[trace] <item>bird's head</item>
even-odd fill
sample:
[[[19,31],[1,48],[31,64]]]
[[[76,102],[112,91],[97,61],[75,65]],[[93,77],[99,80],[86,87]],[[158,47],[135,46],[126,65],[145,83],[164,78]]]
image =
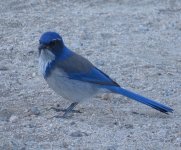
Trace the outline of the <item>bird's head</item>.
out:
[[[45,32],[45,34],[44,32],[40,38],[39,43],[39,55],[40,55],[42,51],[48,51],[52,53],[56,56],[56,55],[61,53],[62,49],[64,48],[64,44],[62,38],[58,33],[54,32]]]

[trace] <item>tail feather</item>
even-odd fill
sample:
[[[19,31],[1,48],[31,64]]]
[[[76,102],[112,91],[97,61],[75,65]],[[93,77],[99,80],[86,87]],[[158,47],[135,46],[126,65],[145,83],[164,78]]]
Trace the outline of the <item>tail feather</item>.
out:
[[[113,86],[109,86],[108,89],[115,93],[121,94],[127,97],[135,100],[139,102],[149,106],[161,112],[168,114],[168,112],[173,112],[173,109],[169,107],[155,101],[142,96],[138,94],[132,92],[128,90],[124,89],[120,87]]]

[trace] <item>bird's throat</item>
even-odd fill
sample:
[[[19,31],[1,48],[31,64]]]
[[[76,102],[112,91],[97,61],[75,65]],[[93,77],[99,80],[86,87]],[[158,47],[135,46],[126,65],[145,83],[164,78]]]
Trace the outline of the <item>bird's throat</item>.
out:
[[[47,69],[50,69],[49,66],[54,60],[55,62],[55,56],[51,51],[44,49],[46,50],[42,50],[39,57],[39,69],[41,73],[42,73],[44,77],[47,75]]]

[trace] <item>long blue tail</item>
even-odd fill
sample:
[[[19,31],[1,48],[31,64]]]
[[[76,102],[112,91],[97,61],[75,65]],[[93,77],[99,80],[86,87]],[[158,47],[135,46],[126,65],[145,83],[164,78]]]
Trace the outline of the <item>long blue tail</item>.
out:
[[[110,86],[106,88],[112,91],[112,92],[121,94],[127,97],[135,100],[142,103],[147,105],[161,112],[168,114],[168,112],[173,112],[173,109],[162,104],[147,98],[132,92],[128,90],[124,89],[120,87],[113,86]]]

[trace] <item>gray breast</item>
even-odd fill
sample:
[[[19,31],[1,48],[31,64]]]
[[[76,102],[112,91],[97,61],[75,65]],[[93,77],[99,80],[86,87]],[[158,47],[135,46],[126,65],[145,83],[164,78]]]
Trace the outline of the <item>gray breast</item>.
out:
[[[69,79],[63,71],[59,69],[54,69],[51,74],[46,80],[50,87],[58,94],[65,98],[70,100],[74,102],[79,102],[87,99],[95,95],[98,91],[97,85],[89,83],[76,80]]]

